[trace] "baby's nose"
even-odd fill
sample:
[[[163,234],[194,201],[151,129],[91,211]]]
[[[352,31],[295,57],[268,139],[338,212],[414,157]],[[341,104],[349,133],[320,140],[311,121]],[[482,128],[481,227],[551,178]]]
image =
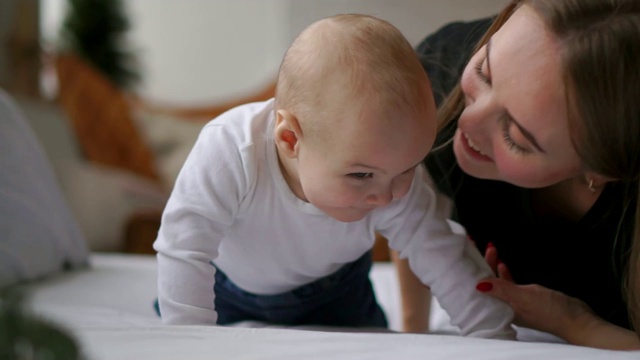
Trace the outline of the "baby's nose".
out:
[[[393,199],[393,195],[391,191],[387,190],[388,191],[381,192],[374,194],[369,195],[366,200],[368,204],[378,206],[384,206],[390,203]]]

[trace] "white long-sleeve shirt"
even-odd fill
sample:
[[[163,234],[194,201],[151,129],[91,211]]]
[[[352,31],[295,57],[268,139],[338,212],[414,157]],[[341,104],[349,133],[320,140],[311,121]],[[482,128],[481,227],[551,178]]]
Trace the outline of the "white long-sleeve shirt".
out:
[[[408,193],[404,197],[373,211],[360,221],[346,223],[333,219],[314,206],[296,197],[287,184],[281,172],[273,136],[274,119],[273,100],[240,106],[227,112],[205,126],[184,165],[163,214],[161,227],[154,247],[158,252],[159,275],[158,293],[163,322],[170,324],[215,324],[217,317],[214,306],[214,263],[240,288],[255,294],[276,294],[288,291],[335,272],[344,265],[357,259],[372,248],[376,230],[389,239],[389,245],[404,258],[408,257],[410,266],[423,283],[427,284],[464,335],[500,338],[516,338],[510,325],[514,314],[508,305],[476,291],[475,286],[480,279],[492,276],[492,272],[479,253],[464,236],[452,233],[446,219],[436,208],[434,191],[425,182],[426,172],[422,166],[418,167]]]

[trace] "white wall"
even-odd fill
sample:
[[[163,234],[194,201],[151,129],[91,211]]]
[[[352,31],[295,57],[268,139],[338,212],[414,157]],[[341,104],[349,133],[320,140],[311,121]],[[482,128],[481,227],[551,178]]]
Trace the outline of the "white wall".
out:
[[[280,0],[214,0],[188,0],[184,1],[156,0],[130,0],[131,14],[135,26],[131,40],[141,48],[141,58],[145,67],[145,82],[140,91],[151,98],[173,102],[194,103],[207,103],[213,100],[245,94],[269,83],[273,78],[279,64],[281,55],[287,47],[288,25],[285,20],[288,16],[287,2]]]
[[[290,19],[291,25],[290,33],[292,38],[309,24],[317,19],[339,13],[362,13],[376,16],[385,19],[400,29],[412,44],[417,45],[425,36],[434,31],[446,23],[453,21],[474,19],[495,14],[510,1],[506,0],[289,0],[292,15]]]
[[[496,13],[509,0],[259,0],[127,0],[132,26],[131,41],[139,53],[143,68],[144,82],[138,91],[148,98],[167,103],[190,105],[209,104],[256,91],[274,79],[281,58],[291,40],[306,26],[317,19],[339,13],[355,12],[376,15],[389,21],[400,29],[412,44],[417,44],[422,38],[447,22],[481,17]],[[52,39],[60,20],[62,0],[40,0],[43,5],[44,38]]]

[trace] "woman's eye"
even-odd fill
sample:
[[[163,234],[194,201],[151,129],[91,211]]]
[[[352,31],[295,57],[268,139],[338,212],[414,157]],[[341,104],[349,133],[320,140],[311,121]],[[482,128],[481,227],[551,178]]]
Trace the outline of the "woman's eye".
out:
[[[508,121],[504,120],[502,132],[503,132],[503,139],[505,143],[512,152],[517,155],[523,155],[530,154],[531,151],[517,144],[510,135],[509,128],[510,125]]]
[[[480,80],[484,83],[488,85],[491,85],[491,80],[483,73],[482,68],[484,61],[484,59],[478,62],[475,67],[476,74]]]
[[[372,178],[373,177],[373,173],[352,173],[347,176],[349,176],[359,180],[363,180],[365,179]]]
[[[509,131],[503,131],[503,138],[506,144],[511,151],[517,155],[523,154],[527,154],[529,152],[524,148],[515,143],[508,132]]]

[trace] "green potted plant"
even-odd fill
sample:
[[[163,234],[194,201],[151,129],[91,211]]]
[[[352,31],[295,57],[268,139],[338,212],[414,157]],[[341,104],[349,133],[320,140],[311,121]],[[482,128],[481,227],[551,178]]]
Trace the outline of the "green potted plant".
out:
[[[124,89],[131,88],[140,78],[134,53],[127,45],[125,37],[126,33],[130,28],[130,23],[125,11],[121,0],[67,0],[68,8],[61,28],[60,37],[62,42],[61,46],[64,51],[71,51],[79,55],[108,77],[117,86]]]
[[[31,359],[36,360],[70,360],[83,359],[79,348],[74,338],[59,326],[41,317],[27,311],[22,305],[23,295],[18,292],[5,290],[0,295],[0,359],[23,360]]]

